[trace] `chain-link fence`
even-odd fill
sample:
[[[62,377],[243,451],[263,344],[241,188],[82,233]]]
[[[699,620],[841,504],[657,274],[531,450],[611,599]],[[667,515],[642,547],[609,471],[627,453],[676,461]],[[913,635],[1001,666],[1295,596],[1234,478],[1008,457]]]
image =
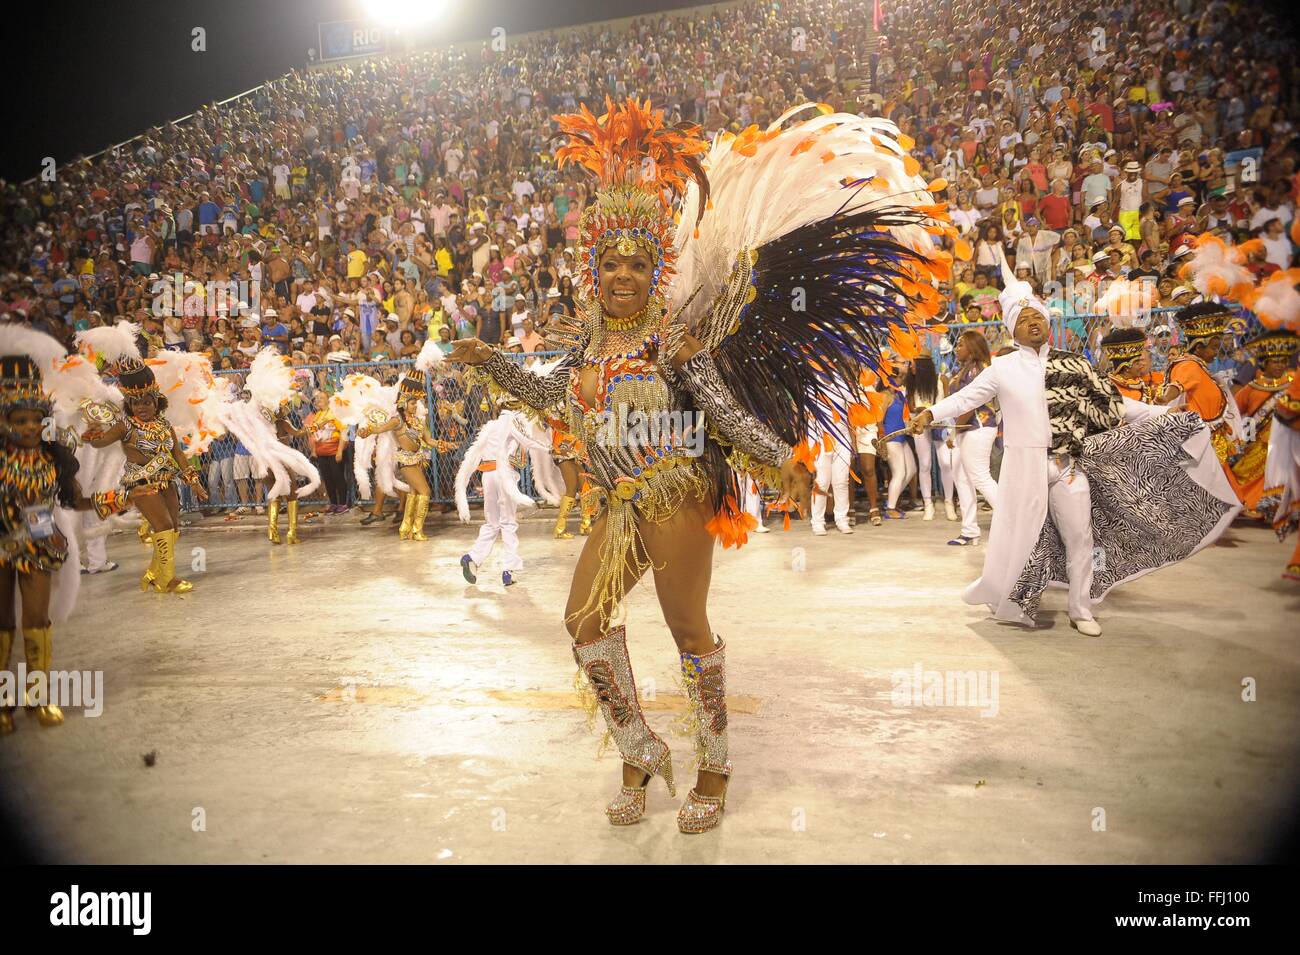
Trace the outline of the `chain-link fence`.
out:
[[[1083,354],[1094,366],[1100,363],[1100,339],[1113,327],[1110,318],[1099,314],[1080,314],[1052,317],[1050,343],[1052,347]],[[977,331],[987,340],[992,355],[1014,342],[1002,321],[967,322],[949,320],[945,335],[931,337],[931,350],[936,366],[942,374],[955,369],[955,345],[961,334],[967,331]],[[1171,353],[1184,345],[1173,315],[1180,309],[1173,307],[1159,307],[1151,310],[1138,325],[1146,330],[1151,351],[1153,370],[1165,370]],[[1250,360],[1241,347],[1242,342],[1256,333],[1260,327],[1254,315],[1238,306],[1230,306],[1237,317],[1232,326],[1232,341],[1210,368],[1215,372],[1227,371],[1237,377],[1250,369]]]
[[[467,386],[463,366],[446,366],[446,370],[425,385],[429,429],[435,439],[455,443],[455,451],[429,451],[426,469],[434,503],[448,504],[454,501],[454,481],[465,452],[482,425],[492,417],[486,395],[480,386]],[[184,509],[231,510],[265,505],[265,487],[252,476],[252,460],[233,435],[227,434],[214,442],[197,461],[209,501],[201,503],[186,487],[181,490]],[[287,415],[294,428],[313,430],[315,413],[328,411],[328,397],[342,388],[344,380],[351,374],[369,375],[387,386],[396,383],[413,364],[410,360],[395,361],[333,363],[295,367],[299,397]],[[312,443],[307,435],[290,439],[288,443],[315,463],[323,473],[331,468],[341,472],[342,500],[329,501],[325,481],[308,503],[373,504],[373,499],[360,497],[353,472],[355,429],[349,428],[343,446],[342,461],[322,460],[312,454]],[[556,358],[558,352],[524,354],[504,353],[508,359],[524,364]],[[236,395],[242,390],[247,371],[223,370],[214,373],[233,380]],[[530,465],[521,471],[522,491],[535,497]],[[476,473],[467,490],[470,501],[481,500],[481,487]]]
[[[479,386],[467,386],[462,366],[448,366],[449,370],[425,385],[429,429],[435,438],[455,444],[455,451],[430,451],[426,471],[435,504],[454,502],[454,481],[465,452],[482,425],[492,417],[485,392]],[[198,462],[210,500],[203,506],[186,487],[181,490],[185,509],[205,508],[228,510],[265,504],[265,488],[251,476],[251,460],[231,434],[217,440]],[[289,414],[295,429],[310,427],[312,413],[326,409],[329,395],[340,389],[346,376],[358,373],[371,376],[388,386],[398,381],[412,363],[408,361],[335,363],[303,366],[294,369],[300,380],[300,399]],[[1099,341],[1112,325],[1106,315],[1086,314],[1052,318],[1051,345],[1081,354],[1096,365],[1100,354]],[[1002,322],[950,322],[944,335],[930,337],[932,354],[941,374],[955,370],[955,344],[962,333],[975,330],[985,337],[993,354],[1012,341]],[[1176,308],[1151,309],[1146,325],[1155,370],[1167,367],[1170,352],[1183,344],[1173,316]],[[1249,362],[1239,344],[1259,329],[1253,314],[1238,308],[1233,341],[1211,369],[1230,372],[1237,380],[1251,372]],[[360,499],[353,473],[352,448],[356,435],[349,429],[341,463],[343,501],[327,501],[324,486],[309,503],[370,504],[372,499]],[[520,364],[559,356],[559,352],[524,354],[503,353]],[[529,466],[521,472],[522,491],[536,498]],[[312,460],[311,442],[304,436],[292,439],[292,445]],[[220,371],[215,374],[233,376],[240,391],[246,371]],[[481,500],[477,474],[469,485],[470,500]]]

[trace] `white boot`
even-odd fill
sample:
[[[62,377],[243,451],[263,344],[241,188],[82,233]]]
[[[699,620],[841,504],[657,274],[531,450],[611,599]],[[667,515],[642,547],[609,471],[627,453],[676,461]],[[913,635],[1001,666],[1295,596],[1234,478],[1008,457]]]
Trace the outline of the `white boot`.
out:
[[[934,518],[934,509],[932,500],[928,498],[924,500],[924,508],[923,521],[932,521]]]
[[[827,533],[824,523],[819,524],[817,523],[813,523],[811,528],[814,535],[819,536],[825,536]]]
[[[950,521],[955,521],[959,520],[959,516],[954,506],[953,501],[949,499],[945,499],[946,518]]]
[[[846,520],[842,522],[836,522],[836,526],[839,531],[844,534],[851,534],[854,532],[853,527]]]

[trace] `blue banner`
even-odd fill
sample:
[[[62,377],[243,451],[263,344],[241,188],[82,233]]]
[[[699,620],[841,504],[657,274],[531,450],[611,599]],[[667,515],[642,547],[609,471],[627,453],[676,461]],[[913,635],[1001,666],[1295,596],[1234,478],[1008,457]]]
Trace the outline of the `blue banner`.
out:
[[[345,20],[318,24],[319,58],[323,61],[366,55],[379,55],[388,52],[389,37],[387,27],[361,20]]]

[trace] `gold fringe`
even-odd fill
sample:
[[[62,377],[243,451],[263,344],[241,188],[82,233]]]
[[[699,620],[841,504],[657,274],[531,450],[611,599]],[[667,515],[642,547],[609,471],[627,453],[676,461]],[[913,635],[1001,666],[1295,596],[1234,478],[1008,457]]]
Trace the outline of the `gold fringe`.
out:
[[[624,577],[629,574],[638,579],[648,570],[656,567],[648,555],[643,559],[644,543],[638,524],[639,518],[658,524],[670,518],[682,505],[688,495],[703,497],[707,492],[707,486],[696,466],[677,466],[640,481],[641,498],[635,503],[612,494],[607,495],[607,519],[601,551],[601,566],[593,582],[591,592],[585,604],[565,621],[577,625],[599,612],[602,630],[608,629],[613,611],[625,598]]]
[[[695,679],[682,672],[674,680],[676,691],[687,699],[687,708],[681,715],[673,719],[670,724],[670,731],[677,736],[690,739],[693,743],[694,757],[688,769],[698,771],[703,764],[706,754],[701,730],[702,722],[697,708],[686,684]]]
[[[575,673],[573,684],[581,707],[584,712],[588,731],[593,733],[598,732],[596,718],[599,711],[599,698],[583,670],[579,668]],[[595,758],[602,758],[609,749],[613,742],[613,733],[606,728],[598,742]]]

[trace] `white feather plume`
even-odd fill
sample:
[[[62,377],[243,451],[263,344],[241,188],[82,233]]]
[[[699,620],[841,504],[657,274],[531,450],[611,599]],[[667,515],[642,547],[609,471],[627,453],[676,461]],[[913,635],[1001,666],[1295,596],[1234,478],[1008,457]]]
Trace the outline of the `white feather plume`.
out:
[[[166,417],[181,439],[185,452],[190,455],[203,454],[214,440],[226,432],[219,406],[227,397],[226,389],[217,389],[208,356],[198,353],[165,350],[147,362],[153,372],[159,388],[168,401]]]
[[[122,320],[111,326],[88,329],[77,333],[75,339],[79,350],[92,359],[102,359],[104,364],[111,364],[124,357],[140,360],[141,356],[137,341],[142,331],[138,324],[126,320]]]
[[[680,309],[685,299],[701,286],[690,312],[707,308],[729,277],[741,249],[753,249],[801,227],[826,219],[839,211],[863,211],[876,205],[913,206],[933,202],[924,179],[916,175],[916,165],[898,142],[899,130],[890,120],[840,113],[820,114],[776,133],[789,118],[820,107],[810,102],[788,110],[767,128],[772,137],[752,144],[753,154],[730,133],[718,134],[704,160],[710,184],[709,206],[696,226],[701,194],[693,181],[684,198],[674,244],[679,253],[673,290],[673,308]],[[925,251],[933,246],[929,235],[918,225],[890,229],[900,243]],[[843,186],[844,181],[870,181],[855,195]],[[697,323],[690,313],[684,317],[692,327]]]

